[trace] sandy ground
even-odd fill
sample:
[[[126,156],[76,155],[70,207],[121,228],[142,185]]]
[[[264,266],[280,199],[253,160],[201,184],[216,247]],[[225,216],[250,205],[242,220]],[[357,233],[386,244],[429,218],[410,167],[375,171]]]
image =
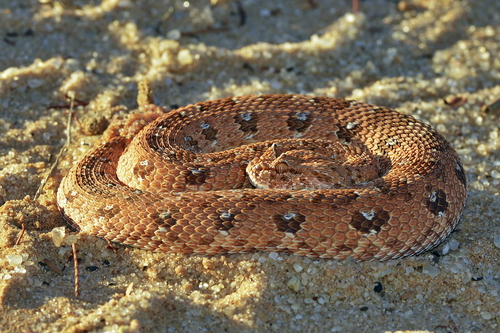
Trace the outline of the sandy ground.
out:
[[[153,1],[107,0],[100,1],[0,0],[0,271],[0,332],[380,332],[401,330],[447,332],[500,332],[500,199],[499,104],[487,106],[500,98],[500,1],[493,0],[360,1],[360,13],[353,15],[350,1],[296,0],[267,1],[263,0],[218,1]],[[414,258],[384,262],[357,263],[352,261],[314,260],[288,255],[261,253],[208,257],[156,254],[124,246],[113,252],[102,239],[79,234],[77,243],[80,273],[80,297],[74,297],[74,272],[70,246],[53,244],[52,229],[65,226],[55,206],[55,192],[63,175],[100,137],[83,135],[79,129],[95,119],[109,119],[112,107],[135,109],[138,81],[143,77],[150,79],[156,104],[171,107],[232,95],[271,93],[300,93],[349,98],[395,108],[433,125],[454,145],[464,163],[469,185],[469,200],[458,228],[439,248]],[[64,94],[76,93],[78,120],[73,126],[72,144],[37,200],[32,199],[64,143],[68,101]],[[15,244],[24,224],[26,231],[19,244]]]

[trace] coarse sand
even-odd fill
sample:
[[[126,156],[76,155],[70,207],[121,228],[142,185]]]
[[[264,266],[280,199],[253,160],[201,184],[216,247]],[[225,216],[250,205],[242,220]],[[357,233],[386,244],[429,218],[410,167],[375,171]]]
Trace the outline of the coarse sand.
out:
[[[0,241],[0,332],[418,332],[500,332],[500,150],[500,89],[500,0],[360,0],[359,13],[353,13],[351,0],[244,0],[234,1],[72,0],[0,0]],[[209,257],[157,254],[120,245],[113,251],[103,239],[66,231],[54,199],[57,188],[66,171],[99,141],[99,134],[113,114],[125,113],[136,108],[137,83],[144,77],[150,80],[156,104],[170,108],[221,97],[249,94],[294,93],[346,98],[391,107],[429,123],[447,138],[463,160],[468,182],[469,200],[457,230],[437,248],[417,257],[384,262],[313,260],[292,255],[269,253],[237,254]],[[38,198],[34,196],[66,140],[67,97],[74,94],[77,118],[73,121],[72,142]],[[74,273],[71,240],[77,239],[80,296],[74,296]],[[62,228],[67,237],[58,248],[54,242]]]

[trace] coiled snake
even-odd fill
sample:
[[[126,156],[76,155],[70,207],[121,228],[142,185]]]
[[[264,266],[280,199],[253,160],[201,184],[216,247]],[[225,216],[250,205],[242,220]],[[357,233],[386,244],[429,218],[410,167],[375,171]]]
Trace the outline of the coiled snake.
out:
[[[448,142],[428,125],[391,109],[340,99],[294,95],[263,95],[225,98],[191,105],[171,111],[154,120],[133,137],[116,135],[92,150],[67,174],[58,191],[57,201],[65,220],[75,228],[113,241],[155,251],[195,254],[239,253],[257,251],[283,252],[312,257],[343,259],[350,256],[358,260],[382,260],[416,255],[437,245],[455,228],[464,207],[466,196],[466,178],[459,158]]]

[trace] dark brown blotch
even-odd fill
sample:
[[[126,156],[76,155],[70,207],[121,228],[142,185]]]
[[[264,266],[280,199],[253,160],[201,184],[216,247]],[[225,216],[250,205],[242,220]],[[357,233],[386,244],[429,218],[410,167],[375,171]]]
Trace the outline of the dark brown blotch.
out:
[[[284,215],[280,214],[275,214],[271,216],[271,220],[275,222],[278,230],[284,232],[290,233],[294,233],[298,232],[301,228],[301,224],[306,220],[305,215],[298,213],[289,213]]]
[[[214,141],[217,140],[217,136],[218,130],[213,127],[211,125],[206,128],[202,129],[201,134],[204,135],[205,139],[210,141]]]
[[[235,216],[236,214],[228,212],[224,212],[219,215],[218,219],[214,221],[214,224],[218,230],[228,231],[234,227],[237,220]]]
[[[144,165],[140,165],[142,164],[138,163],[134,166],[133,170],[133,174],[137,177],[143,179],[144,179],[155,170],[154,166],[150,164]]]
[[[179,211],[177,210],[173,211],[166,208],[161,208],[156,212],[155,212],[149,216],[152,220],[159,228],[163,228],[168,231],[164,234],[164,238],[169,241],[172,242],[179,240],[179,236],[178,232],[171,230],[171,229],[175,224],[176,226],[177,220],[172,216]]]
[[[166,209],[159,209],[158,211],[153,213],[149,216],[151,219],[159,228],[162,227],[168,230],[177,223],[176,219],[172,217],[172,212]]]
[[[359,212],[353,215],[350,225],[360,232],[364,234],[374,232],[378,233],[383,225],[389,221],[390,217],[390,213],[384,210],[380,210],[378,211],[371,211],[373,212],[362,214],[364,213]]]
[[[258,132],[257,121],[258,123],[258,115],[259,114],[247,112],[249,113],[240,113],[236,114],[233,118],[234,118],[235,123],[239,124],[240,126],[239,130],[243,132],[248,136],[254,134]]]
[[[115,206],[112,205],[108,206],[102,207],[96,210],[96,212],[97,216],[102,217],[108,220],[111,219],[117,215],[121,210],[119,206]]]
[[[305,132],[311,125],[313,120],[313,116],[310,111],[296,111],[288,113],[288,115],[287,124],[291,132],[292,131],[296,131],[300,133]]]
[[[349,143],[355,135],[354,131],[352,130],[347,129],[347,127],[339,125],[338,126],[339,128],[336,134],[339,140]]]
[[[206,182],[208,169],[204,167],[198,166],[200,167],[194,167],[187,170],[183,170],[180,174],[186,178],[186,183],[189,185],[201,185],[205,183]]]
[[[197,153],[201,152],[201,148],[200,148],[197,140],[193,140],[192,137],[188,136],[184,138],[185,145],[185,149],[192,152]]]
[[[446,198],[446,194],[443,190],[439,190],[431,193],[431,195],[428,200],[426,204],[429,210],[432,214],[437,215],[441,213],[444,213],[448,208],[449,204]]]

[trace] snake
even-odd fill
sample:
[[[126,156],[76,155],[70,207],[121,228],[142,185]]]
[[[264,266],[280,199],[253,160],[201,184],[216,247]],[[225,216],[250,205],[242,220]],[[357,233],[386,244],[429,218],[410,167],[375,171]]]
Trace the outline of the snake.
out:
[[[58,189],[57,203],[64,220],[73,229],[119,243],[157,252],[202,255],[245,253],[260,251],[339,260],[350,258],[360,261],[397,259],[419,254],[435,247],[454,230],[464,209],[467,195],[466,174],[457,153],[441,134],[422,121],[389,108],[338,98],[283,94],[272,94],[221,98],[180,107],[149,119],[132,136],[117,131],[94,148],[66,174]]]

